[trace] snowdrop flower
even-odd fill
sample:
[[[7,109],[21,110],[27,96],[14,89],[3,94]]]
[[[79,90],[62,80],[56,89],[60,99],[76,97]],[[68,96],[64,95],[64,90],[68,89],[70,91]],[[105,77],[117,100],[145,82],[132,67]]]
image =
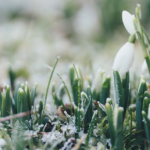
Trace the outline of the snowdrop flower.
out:
[[[129,12],[125,11],[123,11],[122,14],[122,20],[125,27],[129,34],[131,34],[135,33],[134,24],[133,23],[133,19],[135,16],[130,14]]]
[[[6,141],[2,138],[0,138],[0,148],[4,146],[6,143]]]
[[[134,57],[134,48],[135,36],[134,34],[130,36],[128,42],[125,43],[119,50],[116,55],[113,66],[113,70],[115,71],[119,71],[121,78],[124,79],[125,75],[129,70],[132,64]]]

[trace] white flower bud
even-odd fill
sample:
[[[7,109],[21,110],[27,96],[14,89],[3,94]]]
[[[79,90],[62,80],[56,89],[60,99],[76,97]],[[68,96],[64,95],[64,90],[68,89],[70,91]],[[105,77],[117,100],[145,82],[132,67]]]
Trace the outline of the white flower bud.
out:
[[[142,70],[142,73],[147,81],[150,79],[149,74],[149,73],[146,61],[144,59],[144,62],[143,62],[141,70]]]
[[[132,15],[128,12],[127,11],[123,11],[122,14],[122,20],[125,27],[129,34],[131,34],[135,33],[135,31],[133,21],[134,15]]]
[[[126,42],[119,50],[117,54],[116,55],[113,66],[113,70],[115,71],[119,71],[120,74],[123,79],[123,76],[128,72],[130,67],[131,67],[134,57],[134,43]]]
[[[148,70],[147,65],[145,59],[142,65],[142,73],[148,73]]]
[[[105,73],[105,70],[100,67],[99,67],[96,73],[95,77],[93,81],[91,89],[92,91],[92,93],[95,89],[97,93],[100,91],[101,87],[101,82],[102,78],[101,80],[103,74]]]
[[[6,143],[6,141],[2,138],[0,138],[0,147],[3,147]]]

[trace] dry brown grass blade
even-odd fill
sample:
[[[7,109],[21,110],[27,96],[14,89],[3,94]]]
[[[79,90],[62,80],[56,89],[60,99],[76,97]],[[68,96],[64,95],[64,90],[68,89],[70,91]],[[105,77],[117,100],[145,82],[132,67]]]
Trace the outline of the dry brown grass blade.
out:
[[[8,116],[9,117],[0,118],[0,122],[2,122],[16,118],[18,118],[26,116],[32,113],[32,111],[27,111],[29,112],[25,112],[14,115]]]
[[[87,134],[83,135],[76,145],[70,150],[78,150],[80,146],[85,139],[87,135],[85,135]]]

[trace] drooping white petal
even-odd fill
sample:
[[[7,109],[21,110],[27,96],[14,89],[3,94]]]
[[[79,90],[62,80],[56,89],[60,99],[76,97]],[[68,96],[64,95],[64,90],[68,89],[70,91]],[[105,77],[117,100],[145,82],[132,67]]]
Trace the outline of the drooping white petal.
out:
[[[115,71],[119,71],[121,75],[123,75],[127,72],[128,72],[130,67],[131,67],[134,57],[134,44],[129,42],[126,43],[121,47],[116,55],[113,66],[113,70]]]
[[[133,34],[135,31],[134,27],[133,22],[134,15],[132,15],[128,12],[127,11],[123,11],[122,14],[122,20],[125,27],[129,34]]]

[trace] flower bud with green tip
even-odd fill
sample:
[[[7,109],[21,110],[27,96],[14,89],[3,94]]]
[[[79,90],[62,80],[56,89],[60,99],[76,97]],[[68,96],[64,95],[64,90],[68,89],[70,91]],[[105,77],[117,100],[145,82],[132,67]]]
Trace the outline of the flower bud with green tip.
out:
[[[10,88],[7,84],[6,89],[7,90],[3,90],[3,92],[2,96],[3,94],[2,98],[2,102],[1,115],[2,117],[9,116],[11,112],[11,103],[10,92]]]
[[[18,95],[17,102],[18,100],[17,105],[17,113],[20,113],[29,111],[28,105],[26,97],[25,92],[22,88],[19,88],[18,91]],[[21,121],[26,121],[24,120],[29,119],[29,116],[25,116],[27,117],[22,117],[18,119]]]
[[[25,92],[25,86],[23,82],[21,85],[21,87]]]
[[[61,84],[60,85],[58,91],[60,97],[62,98],[65,93],[65,87],[63,83]]]
[[[108,103],[111,105],[113,104],[112,101],[112,99],[111,98],[107,98],[106,101]]]
[[[85,107],[88,101],[88,98],[86,93],[82,91],[81,94],[81,106],[82,108]]]
[[[92,95],[94,100],[99,101],[100,97],[100,94],[102,82],[102,78],[105,73],[105,70],[101,69],[103,68],[98,68],[95,76],[93,81],[91,89],[92,91]]]
[[[81,89],[82,92],[83,89],[83,78],[81,70],[79,67],[79,66],[76,65],[76,69],[79,77]],[[77,76],[77,75],[76,74],[76,76]]]

